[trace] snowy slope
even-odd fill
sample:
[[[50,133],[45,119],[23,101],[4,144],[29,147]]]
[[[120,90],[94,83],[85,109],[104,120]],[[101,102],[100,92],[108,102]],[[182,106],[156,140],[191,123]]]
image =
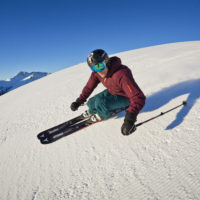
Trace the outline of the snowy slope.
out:
[[[24,72],[20,72],[12,78],[8,79],[4,81],[5,80],[0,80],[0,95],[4,94],[5,93],[13,90],[26,84],[39,79],[49,74],[50,73],[42,72],[30,72],[32,73]]]
[[[75,200],[86,199],[140,200],[153,199],[172,200],[170,199],[195,200],[200,200],[200,139],[199,135],[200,123],[200,41],[194,41],[156,46],[124,52],[117,54],[124,63],[130,67],[136,80],[147,96],[147,103],[138,118],[138,122],[142,121],[179,104],[184,100],[189,101],[187,106],[171,112],[138,128],[135,133],[127,137],[122,136],[120,132],[124,114],[116,118],[97,124],[49,145],[41,145],[36,137],[39,132],[75,116],[85,110],[83,106],[79,111],[73,112],[69,109],[71,102],[77,98],[91,73],[85,62],[75,66],[58,72],[19,88],[2,96],[0,102],[0,200],[50,200],[71,199]],[[102,91],[103,87],[99,85],[93,94]]]

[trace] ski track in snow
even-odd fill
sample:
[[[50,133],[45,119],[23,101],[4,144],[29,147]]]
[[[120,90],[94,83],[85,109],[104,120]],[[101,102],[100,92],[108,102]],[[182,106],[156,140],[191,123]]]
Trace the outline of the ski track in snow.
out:
[[[115,118],[96,124],[48,145],[41,145],[36,137],[39,132],[76,116],[87,108],[82,106],[79,111],[73,112],[69,109],[71,102],[78,97],[90,74],[89,69],[85,70],[87,64],[83,63],[65,70],[58,72],[8,93],[0,97],[0,186],[0,200],[58,200],[63,199],[78,200],[99,199],[142,200],[146,199],[153,200],[174,200],[183,199],[200,200],[200,139],[199,135],[200,119],[200,89],[200,70],[199,65],[200,41],[161,45],[116,54],[121,58],[123,63],[130,67],[137,82],[147,96],[147,103],[138,118],[137,123],[147,119],[180,104],[184,100],[188,100],[188,105],[173,111],[142,126],[130,136],[126,137],[121,135],[120,130],[125,113],[120,114]],[[103,86],[99,86],[92,95],[102,91]]]

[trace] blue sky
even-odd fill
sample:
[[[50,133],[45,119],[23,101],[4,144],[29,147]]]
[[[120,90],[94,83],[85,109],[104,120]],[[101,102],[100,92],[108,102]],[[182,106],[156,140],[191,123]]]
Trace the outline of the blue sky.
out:
[[[116,53],[139,48],[167,43],[176,42],[200,40],[200,0],[0,0],[0,80],[11,77],[20,71],[26,71],[30,72],[35,71],[54,72],[85,61],[89,52],[97,48],[103,48],[110,54]]]

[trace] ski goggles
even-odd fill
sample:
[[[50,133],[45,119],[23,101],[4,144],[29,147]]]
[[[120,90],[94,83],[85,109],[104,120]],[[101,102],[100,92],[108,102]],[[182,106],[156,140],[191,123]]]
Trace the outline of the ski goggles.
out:
[[[95,72],[99,72],[103,71],[106,67],[106,64],[104,62],[100,62],[96,64],[91,66],[92,71]]]

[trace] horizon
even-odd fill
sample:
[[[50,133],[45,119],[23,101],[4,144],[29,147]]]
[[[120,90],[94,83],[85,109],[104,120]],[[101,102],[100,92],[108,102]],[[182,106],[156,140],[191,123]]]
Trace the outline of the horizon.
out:
[[[38,73],[36,72],[41,73],[47,73],[52,74],[52,73],[60,71],[65,69],[68,68],[75,66],[76,66],[81,63],[81,62],[79,63],[75,63],[74,65],[65,67],[66,68],[59,69],[58,71],[50,72],[44,71],[34,70],[36,71],[26,70],[16,71],[16,73],[12,73],[14,74],[10,77],[5,78],[7,79],[0,79],[0,81],[5,81],[14,77],[21,73]],[[167,45],[178,43],[193,42],[198,42],[198,40],[196,41],[189,41],[181,42],[167,43],[155,45],[142,47],[141,48],[126,50],[128,51],[137,50],[145,48],[157,46],[162,45]],[[123,53],[123,51],[121,52],[117,52],[114,54],[118,54]],[[82,61],[86,63],[88,61]]]
[[[150,2],[146,0],[139,1],[121,0],[116,1],[112,0],[107,1],[103,0],[99,3],[91,0],[81,1],[79,0],[66,2],[62,0],[58,1],[53,0],[47,1],[30,1],[20,0],[16,2],[13,0],[0,3],[0,23],[1,27],[0,48],[0,80],[4,80],[12,77],[20,71],[32,72],[37,71],[52,73],[86,61],[88,54],[93,50],[99,48],[106,50],[109,55],[136,49],[164,44],[180,42],[195,41],[200,41],[200,28],[199,24],[200,14],[200,1],[196,0],[179,0],[163,2],[156,0]]]

